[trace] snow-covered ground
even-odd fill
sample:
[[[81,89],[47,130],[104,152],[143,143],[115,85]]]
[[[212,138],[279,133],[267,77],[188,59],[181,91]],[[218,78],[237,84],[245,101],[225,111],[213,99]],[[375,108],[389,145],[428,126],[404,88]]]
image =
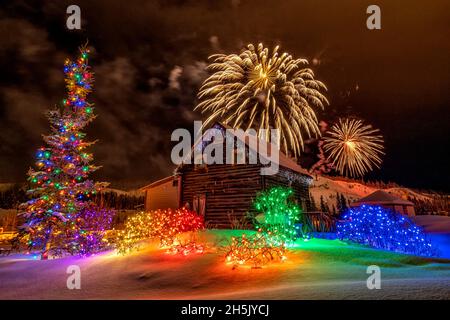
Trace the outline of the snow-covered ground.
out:
[[[113,251],[85,259],[75,258],[43,261],[33,260],[32,256],[13,256],[0,258],[0,299],[408,299],[450,299],[450,260],[423,258],[353,246],[336,240],[313,239],[307,242],[299,241],[289,254],[287,261],[259,269],[252,269],[243,267],[232,270],[231,266],[226,264],[222,252],[212,249],[208,253],[185,256],[168,255],[153,243],[148,243],[138,252],[125,256],[118,256]],[[78,265],[81,270],[81,290],[68,290],[66,284],[67,279],[66,268],[71,265]],[[368,276],[366,272],[369,265],[378,265],[381,269],[381,290],[369,290],[365,284]],[[203,235],[207,241],[242,233],[238,230],[220,231],[206,231]]]
[[[438,247],[440,252],[440,256],[444,258],[450,259],[450,217],[444,216],[416,216],[412,218],[415,223],[423,227],[425,231],[431,239],[434,245]]]

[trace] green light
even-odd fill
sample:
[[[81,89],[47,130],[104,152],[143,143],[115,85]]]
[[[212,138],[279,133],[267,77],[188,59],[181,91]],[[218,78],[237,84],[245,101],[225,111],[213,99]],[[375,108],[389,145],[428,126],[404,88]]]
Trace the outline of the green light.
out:
[[[254,203],[255,209],[259,212],[264,214],[264,220],[260,223],[256,223],[256,228],[268,236],[274,244],[288,244],[294,241],[297,233],[295,227],[295,222],[298,221],[301,211],[298,205],[291,201],[290,197],[293,195],[293,189],[282,187],[274,187],[266,191],[259,193],[256,198]]]

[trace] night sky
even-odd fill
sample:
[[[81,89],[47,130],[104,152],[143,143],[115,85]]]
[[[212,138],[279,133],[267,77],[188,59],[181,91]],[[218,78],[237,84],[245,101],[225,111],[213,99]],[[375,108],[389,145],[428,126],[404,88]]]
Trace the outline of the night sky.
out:
[[[98,117],[87,129],[89,139],[100,139],[93,148],[95,163],[104,166],[94,176],[120,187],[136,187],[170,174],[174,168],[170,160],[170,132],[179,127],[191,129],[193,120],[202,118],[191,110],[197,104],[196,93],[207,74],[204,69],[211,54],[239,52],[246,44],[262,42],[269,47],[279,44],[282,50],[309,60],[317,78],[326,84],[331,105],[318,115],[321,120],[334,121],[340,116],[354,116],[361,117],[381,130],[386,142],[386,156],[381,170],[374,171],[367,178],[394,182],[411,187],[450,191],[448,157],[450,89],[450,5],[449,0],[417,1],[365,1],[305,0],[264,1],[260,0],[124,1],[11,1],[1,0],[0,12],[0,182],[25,182],[27,169],[32,165],[35,151],[42,143],[41,135],[50,132],[44,112],[64,99],[63,64],[65,57],[76,57],[77,47],[88,40],[93,49],[90,62],[97,77],[90,101],[95,103]],[[82,13],[82,31],[66,30],[66,7],[71,4],[80,5]],[[371,4],[379,4],[382,12],[382,30],[371,31],[366,28],[366,7]]]

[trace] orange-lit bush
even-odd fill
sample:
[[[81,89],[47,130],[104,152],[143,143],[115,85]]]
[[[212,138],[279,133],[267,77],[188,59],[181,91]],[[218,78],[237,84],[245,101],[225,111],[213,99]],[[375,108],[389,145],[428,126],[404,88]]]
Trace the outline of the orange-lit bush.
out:
[[[261,232],[248,237],[244,234],[240,237],[233,237],[230,245],[227,247],[226,258],[227,263],[231,263],[233,265],[233,269],[241,265],[249,265],[253,268],[259,268],[264,265],[271,262],[282,261],[286,259],[285,252],[286,254],[286,248],[284,244],[275,244],[267,239]]]
[[[142,212],[131,217],[126,221],[124,230],[118,232],[117,245],[118,252],[123,254],[131,251],[137,248],[140,240],[147,239],[158,239],[161,247],[169,247],[170,251],[176,250],[182,244],[176,237],[181,234],[188,231],[195,232],[204,229],[204,218],[185,208],[175,210],[169,209],[161,210],[161,209],[148,212]],[[186,250],[179,250],[184,253]]]

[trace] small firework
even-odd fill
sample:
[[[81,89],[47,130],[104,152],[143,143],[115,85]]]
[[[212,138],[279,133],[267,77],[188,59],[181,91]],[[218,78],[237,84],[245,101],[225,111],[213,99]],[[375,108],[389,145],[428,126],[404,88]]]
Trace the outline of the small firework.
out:
[[[324,149],[336,169],[343,175],[355,177],[360,177],[375,167],[379,168],[382,162],[381,156],[384,155],[383,138],[378,129],[374,129],[371,125],[365,125],[362,120],[350,119],[339,119],[338,123],[333,125],[330,130],[324,138]]]
[[[309,62],[304,59],[295,59],[290,55],[286,53],[279,55],[278,46],[271,52],[261,44],[256,47],[249,43],[246,50],[239,54],[226,55],[218,54],[209,57],[214,61],[207,67],[213,74],[205,80],[198,95],[201,102],[195,109],[209,115],[204,124],[205,127],[218,120],[235,128],[248,129],[254,129],[260,132],[267,132],[259,138],[270,141],[269,128],[280,130],[280,143],[284,152],[294,157],[298,157],[303,147],[304,137],[321,136],[314,108],[323,109],[328,102],[320,90],[326,90],[326,86],[322,82],[315,80],[313,71],[305,67]]]

